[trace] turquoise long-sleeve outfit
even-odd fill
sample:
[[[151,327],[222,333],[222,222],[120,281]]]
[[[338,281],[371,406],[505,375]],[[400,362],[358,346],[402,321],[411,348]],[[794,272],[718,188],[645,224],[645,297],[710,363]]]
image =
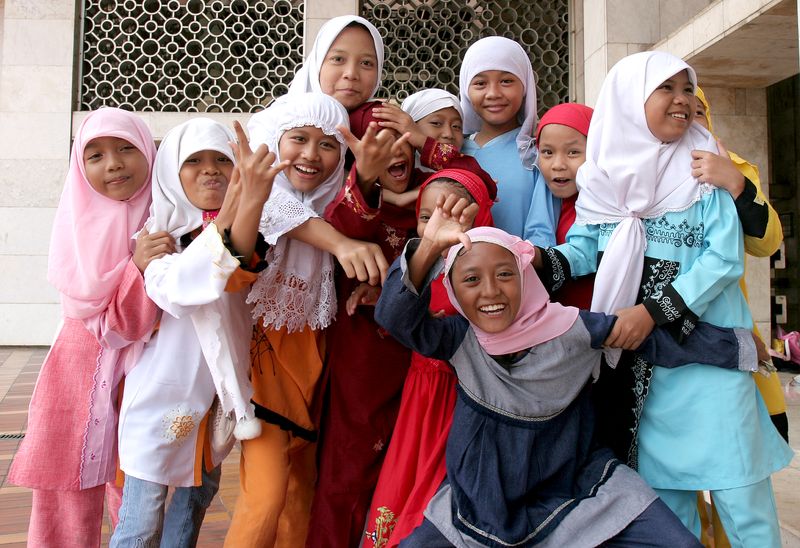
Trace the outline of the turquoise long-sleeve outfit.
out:
[[[699,531],[691,503],[697,490],[714,490],[715,501],[731,497],[731,515],[723,519],[726,531],[738,530],[744,538],[769,544],[780,536],[768,477],[788,464],[794,454],[772,425],[767,410],[749,373],[718,369],[701,363],[677,369],[656,368],[626,352],[614,371],[604,367],[600,381],[605,381],[604,399],[596,400],[609,443],[654,487],[691,530]],[[742,231],[732,198],[725,191],[713,190],[687,209],[644,221],[647,241],[642,279],[637,302],[643,303],[658,325],[668,328],[679,340],[700,320],[724,327],[752,328],[751,315],[737,282],[743,273],[744,252]],[[567,243],[545,251],[545,268],[553,273],[553,286],[559,286],[559,280],[595,272],[615,224],[583,225],[575,224],[567,235]],[[744,499],[752,510],[755,504],[767,514],[759,523],[742,525],[735,507]]]
[[[530,170],[523,167],[517,148],[516,140],[520,127],[494,138],[480,147],[472,138],[465,139],[462,149],[463,153],[473,156],[486,171],[497,181],[498,191],[498,200],[492,207],[494,226],[540,246],[555,246],[555,229],[557,222],[557,214],[560,210],[560,201],[552,196],[537,165]]]

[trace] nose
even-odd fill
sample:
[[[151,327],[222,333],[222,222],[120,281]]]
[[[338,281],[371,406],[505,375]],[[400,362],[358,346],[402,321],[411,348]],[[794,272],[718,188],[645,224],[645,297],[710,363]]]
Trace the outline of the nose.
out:
[[[481,296],[486,297],[495,297],[498,293],[498,285],[495,278],[492,276],[487,276],[482,279],[481,288]]]
[[[315,161],[319,159],[319,152],[317,144],[310,141],[309,140],[301,150],[301,157],[302,157],[310,161]]]
[[[109,153],[107,157],[108,157],[107,169],[111,171],[115,171],[124,167],[122,155],[119,151],[114,150]]]
[[[344,66],[343,77],[350,80],[358,80],[358,67],[359,63],[358,59],[351,59],[346,62]]]
[[[499,82],[492,82],[488,84],[486,93],[487,97],[497,97],[501,96],[500,90],[500,86]]]
[[[557,170],[562,170],[566,168],[566,156],[561,153],[557,153],[553,155],[552,164],[552,169]]]
[[[207,160],[202,163],[201,169],[203,173],[211,175],[218,174],[220,171],[216,161],[212,160]]]
[[[452,141],[454,136],[454,132],[452,127],[448,124],[444,124],[440,133],[440,138],[445,139]]]

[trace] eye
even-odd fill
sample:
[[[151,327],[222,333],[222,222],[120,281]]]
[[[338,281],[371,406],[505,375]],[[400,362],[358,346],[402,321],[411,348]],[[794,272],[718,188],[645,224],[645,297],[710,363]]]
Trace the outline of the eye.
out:
[[[344,61],[344,57],[340,55],[334,55],[330,57],[329,56],[329,61],[336,64],[342,63]]]
[[[569,150],[568,153],[568,155],[573,157],[580,156],[582,153],[582,151],[578,150]]]
[[[329,141],[323,141],[320,143],[320,147],[325,149],[328,150],[333,150],[337,148],[339,148],[331,142]]]
[[[86,161],[92,161],[99,160],[102,156],[102,154],[98,152],[94,152],[86,158]]]
[[[474,275],[470,275],[465,277],[464,276],[463,283],[468,284],[474,284],[478,282],[479,280],[478,276]]]
[[[452,128],[455,130],[460,131],[462,130],[462,126],[461,123],[456,123],[452,125]]]
[[[432,126],[438,128],[442,126],[442,124],[441,122],[437,120],[427,122]]]
[[[199,163],[199,159],[189,157],[191,158],[187,158],[184,162],[184,164],[188,164],[192,165],[197,164]]]
[[[485,86],[486,82],[483,80],[475,80],[477,81],[473,81],[471,84],[472,87],[481,87]]]
[[[368,59],[362,61],[361,64],[366,67],[371,68],[375,66],[375,64],[372,60]]]
[[[514,83],[514,80],[510,78],[505,78],[501,80],[501,83],[505,85],[509,85]]]
[[[509,270],[504,270],[506,271],[502,271],[498,272],[497,276],[500,278],[507,278],[505,279],[511,278],[515,276],[515,273]]]
[[[664,90],[667,91],[671,91],[673,88],[671,84],[667,83],[663,83],[658,89]]]
[[[126,151],[138,150],[136,147],[131,144],[127,144],[120,147],[121,152],[122,151]]]
[[[430,216],[426,214],[420,214],[418,221],[418,222],[422,223],[426,223],[430,220]]]
[[[224,155],[219,157],[218,156],[217,161],[220,163],[230,163],[232,162],[231,159]]]
[[[552,154],[552,150],[548,148],[541,148],[540,151],[540,155],[547,156],[551,156]]]

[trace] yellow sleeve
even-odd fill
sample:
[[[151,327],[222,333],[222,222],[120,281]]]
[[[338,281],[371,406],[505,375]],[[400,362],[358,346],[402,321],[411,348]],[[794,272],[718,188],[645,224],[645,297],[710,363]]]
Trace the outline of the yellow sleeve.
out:
[[[767,204],[768,210],[768,218],[767,227],[763,237],[745,236],[744,240],[745,250],[747,254],[757,257],[768,257],[775,253],[783,240],[783,233],[778,215],[762,191],[758,167],[744,160],[734,153],[728,153],[739,171],[756,186],[756,201]]]

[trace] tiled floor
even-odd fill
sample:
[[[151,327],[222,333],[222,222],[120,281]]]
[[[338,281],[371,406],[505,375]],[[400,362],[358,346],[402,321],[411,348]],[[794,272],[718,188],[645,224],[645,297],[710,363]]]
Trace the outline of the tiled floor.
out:
[[[8,468],[20,442],[20,434],[25,432],[28,403],[32,393],[37,375],[46,354],[47,348],[0,347],[0,517],[0,544],[4,547],[24,547],[31,503],[30,490],[9,485],[5,481]],[[221,546],[232,514],[238,491],[238,468],[239,452],[236,448],[223,464],[222,483],[218,494],[208,511],[201,532],[198,547],[209,548]],[[774,485],[783,531],[783,547],[800,548],[800,454],[794,458],[791,465],[774,476]],[[800,447],[800,395],[797,400],[789,402],[790,438],[796,453]],[[782,374],[782,382],[788,382],[790,375]],[[104,543],[108,539],[108,530],[104,527]]]

